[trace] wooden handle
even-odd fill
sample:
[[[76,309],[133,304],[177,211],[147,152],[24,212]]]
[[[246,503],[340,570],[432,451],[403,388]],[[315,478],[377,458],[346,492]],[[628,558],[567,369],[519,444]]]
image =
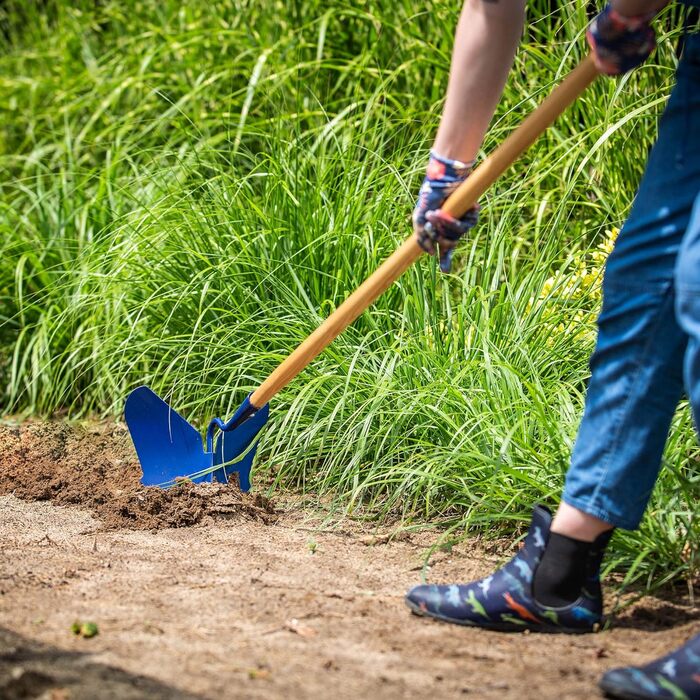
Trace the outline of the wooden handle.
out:
[[[250,397],[250,403],[259,408],[263,406],[325,348],[424,253],[414,236],[411,236],[314,331],[279,365]]]
[[[278,366],[251,396],[250,401],[254,407],[261,408],[300,372],[420,257],[423,251],[412,234],[389,258]],[[469,177],[445,202],[443,209],[457,217],[463,215],[493,183],[583,91],[598,74],[590,55],[581,62],[543,102]]]

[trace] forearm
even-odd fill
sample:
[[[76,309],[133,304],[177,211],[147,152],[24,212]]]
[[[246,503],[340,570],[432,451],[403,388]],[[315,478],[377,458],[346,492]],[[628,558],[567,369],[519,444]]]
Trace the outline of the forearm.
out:
[[[460,18],[456,34],[445,106],[441,122],[434,145],[435,151],[446,157],[466,162],[475,159],[499,101],[519,43],[524,22],[525,0],[466,0]],[[644,0],[618,0],[622,2],[641,2]]]

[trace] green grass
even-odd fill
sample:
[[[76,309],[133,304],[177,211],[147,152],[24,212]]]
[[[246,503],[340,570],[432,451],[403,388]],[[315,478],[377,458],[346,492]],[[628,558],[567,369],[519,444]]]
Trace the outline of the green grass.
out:
[[[0,375],[4,412],[119,415],[129,389],[146,382],[200,426],[213,415],[228,416],[253,388],[408,235],[412,204],[438,122],[458,9],[456,3],[384,0],[283,3],[228,0],[205,2],[9,2],[0,7]],[[333,496],[344,509],[363,504],[381,516],[398,514],[415,522],[444,522],[458,534],[518,532],[534,501],[557,502],[583,403],[599,293],[580,271],[601,274],[592,252],[625,218],[672,81],[678,20],[672,9],[662,19],[660,50],[640,71],[619,81],[600,80],[483,199],[482,222],[460,251],[453,275],[441,278],[432,259],[420,262],[275,399],[258,466],[278,483]],[[648,586],[697,573],[697,449],[687,411],[680,410],[670,440],[666,465],[640,533],[618,536],[611,564]],[[484,149],[492,150],[583,54],[584,4],[531,2],[526,36]]]

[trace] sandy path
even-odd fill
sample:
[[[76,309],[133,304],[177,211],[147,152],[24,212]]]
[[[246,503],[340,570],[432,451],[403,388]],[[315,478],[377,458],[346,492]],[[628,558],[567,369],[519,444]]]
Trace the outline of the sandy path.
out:
[[[650,599],[622,618],[614,630],[581,637],[499,634],[441,624],[410,616],[402,602],[402,591],[419,580],[425,550],[435,533],[426,533],[386,544],[368,544],[372,531],[349,520],[330,530],[308,511],[287,509],[273,525],[246,518],[180,529],[105,531],[87,511],[1,496],[0,501],[0,670],[0,697],[91,698],[399,698],[596,698],[595,682],[602,671],[618,663],[639,662],[680,642],[699,628],[696,614]],[[465,545],[433,557],[430,580],[462,579],[487,573],[497,560]],[[75,618],[97,621],[101,633],[93,639],[74,638],[69,629]],[[24,684],[32,690],[28,695],[12,694]]]

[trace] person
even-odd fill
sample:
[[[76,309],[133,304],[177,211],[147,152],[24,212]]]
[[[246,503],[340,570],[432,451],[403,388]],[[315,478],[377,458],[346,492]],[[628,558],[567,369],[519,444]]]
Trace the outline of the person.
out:
[[[405,595],[412,612],[450,622],[497,630],[530,630],[578,633],[597,630],[602,618],[602,597],[599,574],[602,557],[614,527],[637,528],[659,471],[670,422],[685,387],[697,426],[700,420],[700,33],[690,33],[686,24],[686,38],[672,91],[634,203],[605,267],[603,300],[584,411],[557,514],[537,505],[521,550],[504,566],[483,579],[465,584],[416,586]],[[456,243],[477,222],[477,207],[458,220],[439,209],[448,195],[468,176],[511,69],[524,22],[524,0],[466,0],[458,24],[445,105],[413,217],[415,234],[426,252],[439,255],[440,269],[449,271]],[[588,27],[587,37],[598,71],[613,76],[631,71],[655,50],[654,18],[669,0],[612,0]],[[628,667],[608,671],[601,680],[602,690],[616,698],[700,698],[700,638],[699,634],[667,656],[638,668]],[[680,0],[688,5],[700,6],[700,0]]]

